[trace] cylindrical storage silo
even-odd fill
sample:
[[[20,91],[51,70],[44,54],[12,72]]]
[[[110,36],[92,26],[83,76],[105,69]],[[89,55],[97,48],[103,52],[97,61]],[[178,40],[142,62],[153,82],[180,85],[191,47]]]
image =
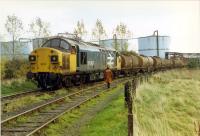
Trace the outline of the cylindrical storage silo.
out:
[[[146,37],[140,37],[138,40],[138,50],[140,55],[149,56],[159,56],[161,58],[165,58],[165,52],[169,52],[170,37],[168,36],[148,36]]]

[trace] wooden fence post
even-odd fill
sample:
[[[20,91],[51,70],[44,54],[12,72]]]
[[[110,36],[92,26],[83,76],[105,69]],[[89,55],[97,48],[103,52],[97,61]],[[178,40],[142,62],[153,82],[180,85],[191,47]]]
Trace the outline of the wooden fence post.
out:
[[[143,76],[140,76],[140,84],[144,83],[143,82]]]
[[[136,96],[136,89],[138,85],[138,81],[137,78],[134,78],[132,81],[132,88],[133,100]]]
[[[125,100],[128,108],[128,136],[133,136],[134,132],[133,127],[133,117],[132,106],[133,102],[132,91],[131,83],[129,80],[125,85],[125,94],[124,92],[125,96]]]

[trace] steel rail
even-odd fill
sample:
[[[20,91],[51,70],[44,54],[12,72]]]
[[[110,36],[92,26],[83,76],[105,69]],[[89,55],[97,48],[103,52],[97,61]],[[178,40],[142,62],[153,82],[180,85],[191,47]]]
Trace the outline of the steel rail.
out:
[[[26,95],[37,92],[42,91],[42,89],[38,88],[34,90],[22,91],[24,92],[15,93],[8,95],[3,96],[0,98],[1,100],[1,102],[5,100],[9,100],[13,98],[16,98]],[[47,92],[45,93],[54,92],[52,91],[44,91],[44,93]],[[93,83],[89,83],[89,85],[93,85]],[[74,86],[69,88],[70,90],[72,87],[72,90]],[[99,83],[101,83],[100,81]],[[83,87],[85,87],[84,85]]]
[[[95,85],[94,87],[86,88],[88,89],[83,89],[79,91],[69,94],[65,95],[66,96],[59,97],[56,99],[52,98],[54,99],[49,101],[48,102],[37,106],[30,109],[17,114],[12,116],[5,119],[0,118],[3,120],[1,120],[1,124],[3,124],[18,117],[29,113],[37,110],[46,106],[51,105],[49,104],[53,104],[55,103],[63,100],[68,97],[71,97],[75,95],[86,91],[86,90],[90,90],[98,86],[102,85],[102,83],[98,84],[100,85]],[[4,116],[6,116],[5,114]]]
[[[57,115],[53,118],[48,121],[41,126],[32,131],[28,134],[25,136],[30,136],[34,134],[43,128],[51,123],[55,120],[57,119],[66,113],[78,107],[88,101],[98,96],[104,92],[108,91],[107,90],[107,89],[97,94],[95,94],[95,95],[80,102],[66,110],[64,110],[64,111]]]
[[[14,133],[22,133],[19,135],[26,133],[25,135],[28,136],[32,135],[40,130],[58,118],[64,114],[70,111],[88,101],[96,97],[105,92],[109,89],[105,89],[105,84],[99,84],[92,87],[85,89],[79,91],[62,97],[55,100],[54,99],[54,103],[55,103],[64,99],[68,97],[73,97],[72,98],[72,100],[75,100],[71,102],[73,103],[67,102],[63,102],[64,106],[62,104],[56,107],[58,108],[45,112],[40,112],[38,117],[45,116],[41,113],[55,114],[55,115],[48,117],[47,120],[42,121],[42,124],[40,121],[32,122],[34,125],[34,123],[38,123],[41,125],[35,127],[31,126],[30,127],[27,131],[25,130],[18,130],[14,129],[13,131],[11,128],[11,130],[3,128],[2,129],[5,135],[6,131],[8,134],[9,132],[13,134]],[[112,88],[116,87],[119,84],[123,83],[128,80],[129,80],[134,77],[122,79],[117,80],[113,82],[114,87],[112,85],[111,88]],[[97,89],[97,87],[102,87],[99,89]],[[93,90],[95,87],[95,91]],[[67,107],[65,105],[68,104]],[[89,95],[87,94],[88,92],[89,94]],[[50,105],[50,104],[51,103],[47,104]],[[71,96],[76,96],[74,97]],[[29,123],[28,121],[27,123]],[[86,93],[83,93],[84,92]],[[80,95],[77,95],[78,94]],[[31,128],[33,129],[30,129]]]
[[[25,91],[18,93],[11,94],[9,95],[3,96],[0,98],[2,102],[4,100],[9,100],[10,99],[19,97],[25,95],[33,93],[40,91],[42,90],[40,89],[37,89],[33,90]]]
[[[32,126],[30,126],[29,130],[25,129],[26,130],[16,130],[14,127],[14,130],[10,129],[11,130],[3,128],[2,129],[3,133],[1,134],[9,133],[9,132],[13,134],[16,133],[26,133],[28,132],[27,136],[31,135],[37,132],[64,114],[68,112],[86,102],[94,98],[107,91],[109,89],[105,89],[105,84],[100,84],[89,88],[81,90],[77,92],[70,94],[67,95],[57,99],[44,105],[39,107],[39,109],[43,107],[45,107],[45,105],[50,105],[57,102],[61,101],[68,97],[72,97],[72,105],[71,104],[70,106],[71,102],[65,102],[64,100],[64,104],[68,104],[69,107],[62,107],[62,105],[58,105],[56,110],[52,112],[51,114],[52,110],[44,113],[51,115],[47,121],[43,121],[42,124],[39,120],[39,122],[34,122],[33,120],[32,124],[36,123],[41,123],[40,125],[35,128]],[[116,87],[118,83],[119,84],[123,83],[128,80],[129,80],[134,77],[128,77],[130,78],[120,79],[119,79],[113,82],[116,85],[113,87]],[[41,114],[45,112],[40,112],[38,117],[45,116]],[[97,89],[97,87],[102,87],[99,89]],[[22,114],[19,116],[24,115],[26,114]],[[34,108],[35,110],[38,108]],[[89,94],[89,95],[87,94],[88,92]],[[32,110],[28,111],[31,112],[31,111]],[[57,113],[56,114],[56,115],[53,114]],[[8,121],[4,122],[5,123]],[[28,113],[27,111],[26,113]],[[13,117],[12,119],[14,119]],[[29,123],[28,121],[27,123]],[[32,129],[30,129],[31,127]],[[86,93],[83,93],[84,92]],[[83,96],[80,96],[81,95]],[[76,97],[73,97],[74,96]],[[59,111],[60,110],[62,111]]]

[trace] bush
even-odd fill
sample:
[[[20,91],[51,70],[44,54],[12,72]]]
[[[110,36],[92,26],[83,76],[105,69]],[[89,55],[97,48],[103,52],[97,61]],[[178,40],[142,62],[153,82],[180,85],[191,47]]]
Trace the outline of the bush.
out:
[[[6,59],[1,59],[1,80],[3,76],[4,78],[5,74],[5,65],[7,61]]]
[[[14,60],[9,60],[7,61],[3,64],[1,64],[3,68],[1,76],[1,78],[6,79],[16,78],[25,77],[27,72],[28,72],[30,68],[29,69],[29,64],[27,60],[23,59],[12,59]]]
[[[200,69],[200,59],[198,58],[192,58],[188,60],[188,67],[191,68],[195,68],[199,67]]]

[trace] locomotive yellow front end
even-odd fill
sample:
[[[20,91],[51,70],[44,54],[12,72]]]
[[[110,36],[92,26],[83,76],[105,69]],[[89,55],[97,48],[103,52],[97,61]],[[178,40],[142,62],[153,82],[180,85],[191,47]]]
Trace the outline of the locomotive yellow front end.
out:
[[[63,62],[62,59],[62,52],[58,50],[51,48],[39,48],[35,50],[34,50],[29,57],[29,61],[31,66],[31,72],[34,73],[46,72],[51,73],[62,73]]]
[[[32,79],[38,82],[38,87],[45,89],[49,88],[50,87],[61,87],[63,83],[63,76],[72,74],[76,72],[76,53],[71,51],[73,48],[67,43],[62,39],[56,38],[55,38],[48,40],[43,46],[43,47],[35,49],[29,56],[30,67],[30,71],[27,75],[28,79]]]

